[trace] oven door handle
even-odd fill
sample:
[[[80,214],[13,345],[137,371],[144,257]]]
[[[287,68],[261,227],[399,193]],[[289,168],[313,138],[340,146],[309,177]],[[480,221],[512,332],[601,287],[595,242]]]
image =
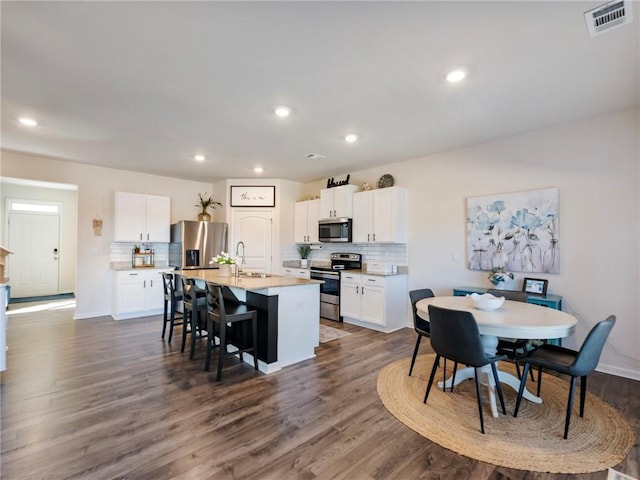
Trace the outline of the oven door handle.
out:
[[[320,279],[339,279],[339,273],[318,272],[311,271],[311,278]]]

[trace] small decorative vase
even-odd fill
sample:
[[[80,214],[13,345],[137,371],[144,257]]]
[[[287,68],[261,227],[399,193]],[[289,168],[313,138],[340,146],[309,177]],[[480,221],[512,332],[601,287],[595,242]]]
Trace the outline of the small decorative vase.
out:
[[[505,278],[503,281],[498,283],[494,288],[501,290],[514,290],[515,288],[515,279]]]
[[[211,221],[211,215],[208,213],[199,213],[198,216],[198,221],[202,221],[209,222]]]
[[[220,264],[219,272],[219,276],[224,277],[230,277],[232,274],[233,265],[231,264]]]
[[[308,265],[308,259],[301,259],[300,262],[301,267],[307,267]]]

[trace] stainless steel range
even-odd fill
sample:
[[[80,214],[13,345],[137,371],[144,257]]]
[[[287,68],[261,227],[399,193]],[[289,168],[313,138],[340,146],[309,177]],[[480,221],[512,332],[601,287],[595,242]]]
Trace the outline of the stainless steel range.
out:
[[[337,321],[342,321],[340,314],[340,271],[345,270],[360,270],[362,267],[362,258],[361,254],[349,253],[331,253],[331,267],[311,267],[310,272],[311,279],[323,280],[325,283],[320,286],[320,315],[325,318]]]

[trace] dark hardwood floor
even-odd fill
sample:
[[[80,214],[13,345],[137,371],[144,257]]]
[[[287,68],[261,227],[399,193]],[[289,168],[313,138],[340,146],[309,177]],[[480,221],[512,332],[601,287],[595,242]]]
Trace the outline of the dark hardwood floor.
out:
[[[477,462],[444,449],[408,429],[385,410],[376,392],[376,377],[381,368],[391,362],[411,355],[415,338],[412,329],[386,334],[323,320],[326,324],[349,331],[351,335],[320,345],[315,358],[267,376],[229,357],[220,383],[215,383],[215,368],[210,374],[203,371],[203,345],[199,346],[194,362],[179,351],[179,336],[170,346],[159,338],[162,326],[160,316],[116,322],[109,317],[72,321],[73,310],[64,308],[16,313],[32,304],[13,305],[8,322],[8,370],[1,375],[2,420],[0,470],[2,479],[282,479],[462,479],[497,480],[606,479],[606,472],[581,475],[556,475],[513,470]],[[638,433],[640,421],[640,382],[597,373],[590,378],[589,390],[618,408]],[[639,477],[640,448],[636,445],[618,470]]]

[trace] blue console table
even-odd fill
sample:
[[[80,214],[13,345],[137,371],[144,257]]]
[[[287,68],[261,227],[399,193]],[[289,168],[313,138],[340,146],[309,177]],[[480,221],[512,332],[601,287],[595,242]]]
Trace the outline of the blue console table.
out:
[[[558,310],[562,310],[562,297],[557,295],[552,295],[550,294],[545,296],[530,294],[528,294],[528,303],[535,304]],[[459,287],[453,289],[453,296],[465,296],[474,293],[483,294],[488,290],[487,288],[471,287]]]

